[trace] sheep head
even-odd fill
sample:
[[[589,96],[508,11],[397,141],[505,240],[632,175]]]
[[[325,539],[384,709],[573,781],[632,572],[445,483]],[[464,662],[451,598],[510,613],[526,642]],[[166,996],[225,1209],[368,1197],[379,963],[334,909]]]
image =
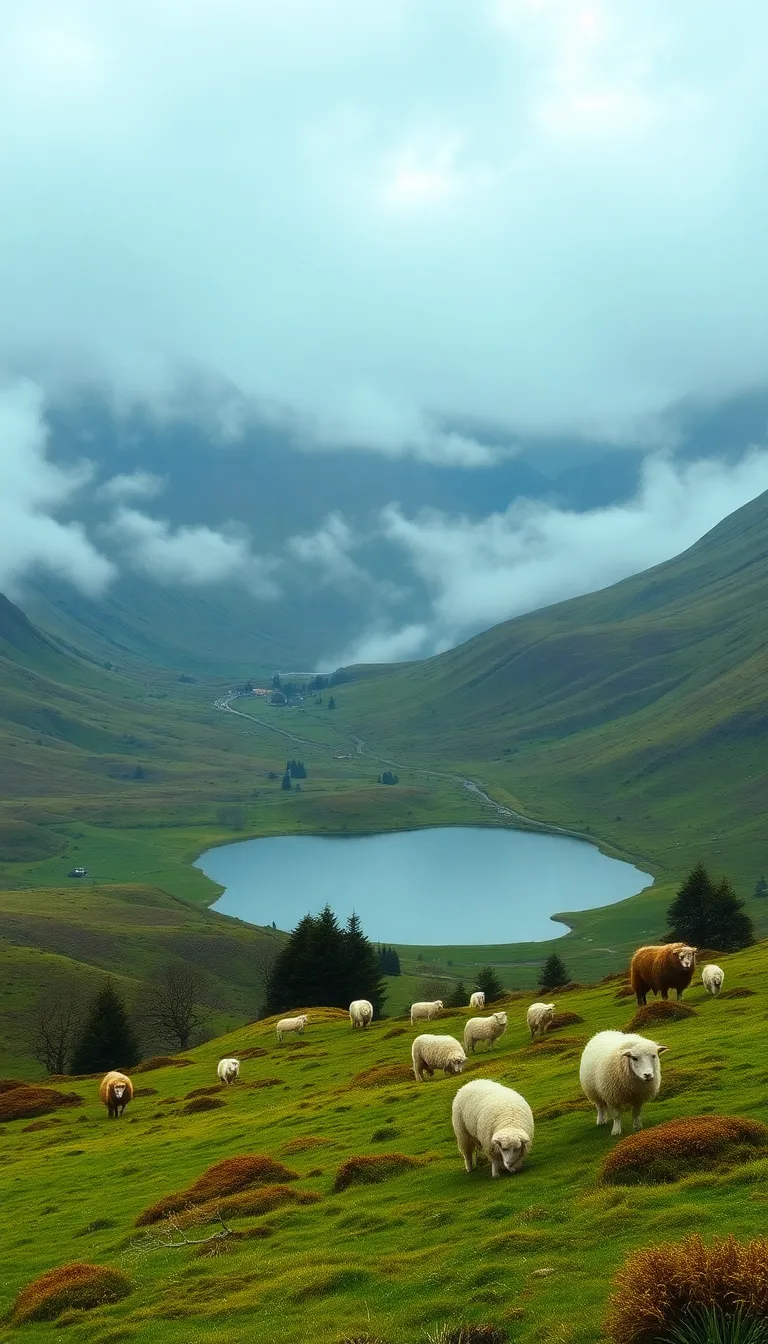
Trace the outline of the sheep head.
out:
[[[511,1126],[494,1131],[490,1146],[490,1154],[491,1158],[501,1162],[505,1170],[511,1173],[520,1169],[528,1153],[531,1143],[530,1136],[522,1129]]]
[[[677,956],[682,967],[687,970],[691,969],[695,964],[695,960],[696,948],[688,946],[684,946],[677,949]]]
[[[638,1080],[648,1083],[660,1078],[659,1056],[669,1048],[650,1041],[639,1041],[634,1045],[622,1050],[622,1056],[627,1062],[628,1067]]]

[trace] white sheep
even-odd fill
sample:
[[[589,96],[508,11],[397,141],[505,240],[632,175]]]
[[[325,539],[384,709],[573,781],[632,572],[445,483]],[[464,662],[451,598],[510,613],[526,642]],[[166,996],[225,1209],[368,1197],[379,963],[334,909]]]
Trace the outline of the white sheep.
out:
[[[482,991],[477,991],[472,993],[469,1003],[469,1007],[472,1009],[481,1009],[485,1007],[485,993]]]
[[[580,1080],[582,1088],[589,1100],[596,1106],[597,1124],[601,1125],[612,1119],[612,1136],[620,1135],[622,1131],[621,1115],[624,1109],[631,1107],[633,1115],[633,1129],[642,1129],[641,1112],[643,1104],[657,1096],[661,1082],[659,1055],[669,1048],[644,1037],[613,1030],[607,1030],[598,1033],[590,1039],[583,1052],[580,1067]]]
[[[528,1008],[526,1018],[532,1038],[538,1036],[543,1037],[554,1019],[555,1011],[555,1003],[547,1004],[536,1002]]]
[[[475,1017],[467,1020],[464,1031],[464,1049],[468,1054],[474,1052],[475,1044],[479,1041],[485,1041],[489,1049],[507,1028],[507,1012],[500,1011],[493,1014],[489,1017]]]
[[[217,1067],[217,1076],[222,1083],[229,1084],[233,1083],[239,1075],[240,1064],[238,1059],[231,1057],[225,1057],[220,1060]]]
[[[417,1081],[424,1081],[424,1074],[432,1076],[437,1069],[442,1069],[446,1076],[460,1074],[466,1065],[466,1055],[461,1045],[454,1037],[423,1034],[414,1039],[411,1050],[414,1074]]]
[[[711,995],[716,996],[720,993],[724,979],[724,972],[720,967],[714,964],[707,964],[702,971],[702,982],[705,988]]]
[[[518,1092],[489,1079],[476,1079],[462,1086],[455,1095],[452,1108],[452,1122],[459,1149],[463,1157],[467,1172],[471,1172],[476,1152],[479,1148],[489,1156],[491,1164],[491,1175],[494,1179],[505,1172],[514,1173],[520,1169],[531,1147],[534,1133],[534,1119],[529,1105]]]
[[[276,1025],[277,1042],[282,1043],[284,1034],[293,1033],[303,1034],[305,1028],[308,1022],[308,1015],[301,1015],[296,1017],[281,1019]]]
[[[374,1011],[372,1003],[366,1000],[354,1000],[349,1007],[349,1013],[350,1019],[353,1029],[358,1028],[366,1029],[373,1018]]]
[[[412,1004],[410,1011],[410,1020],[412,1025],[418,1020],[431,1020],[439,1015],[444,1006],[443,1001],[437,1000],[426,1002],[421,1001]]]

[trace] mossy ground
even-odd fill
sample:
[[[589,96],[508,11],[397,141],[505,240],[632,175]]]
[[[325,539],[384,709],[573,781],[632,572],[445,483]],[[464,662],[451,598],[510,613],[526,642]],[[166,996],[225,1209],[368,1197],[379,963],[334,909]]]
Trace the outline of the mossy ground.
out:
[[[599,1184],[602,1159],[616,1143],[584,1107],[577,1078],[580,1046],[595,1030],[624,1025],[628,1009],[611,983],[562,995],[558,1006],[585,1019],[555,1038],[562,1050],[531,1049],[523,1000],[509,1005],[510,1027],[491,1052],[474,1057],[464,1077],[419,1084],[405,1076],[413,1030],[393,1037],[391,1020],[354,1034],[342,1014],[314,1009],[305,1038],[278,1047],[269,1021],[252,1024],[188,1053],[192,1066],[156,1068],[146,1078],[157,1093],[133,1100],[121,1122],[107,1121],[94,1081],[71,1082],[84,1106],[57,1112],[57,1126],[25,1133],[23,1120],[4,1125],[0,1137],[0,1199],[4,1214],[0,1313],[8,1311],[19,1289],[45,1271],[76,1259],[127,1271],[134,1289],[124,1302],[71,1317],[66,1329],[42,1324],[0,1327],[0,1338],[95,1344],[134,1340],[141,1344],[330,1344],[367,1331],[390,1344],[419,1344],[435,1325],[463,1320],[509,1324],[511,1337],[524,1343],[594,1344],[600,1340],[610,1278],[630,1249],[698,1232],[755,1236],[764,1230],[768,1198],[768,1158],[714,1174],[703,1169],[670,1186],[619,1188]],[[647,1127],[678,1117],[724,1113],[764,1119],[768,1077],[764,1030],[768,1011],[768,944],[722,959],[729,985],[752,988],[751,998],[714,1001],[698,984],[685,993],[697,1016],[664,1025],[663,1085],[659,1099],[646,1108]],[[259,1196],[257,1186],[229,1216],[238,1236],[201,1247],[164,1248],[156,1243],[157,1227],[136,1227],[141,1212],[172,1193],[188,1190],[212,1165],[242,1154],[262,1154],[298,1173],[288,1190],[321,1196],[314,1202]],[[450,1101],[464,1080],[490,1075],[524,1092],[538,1121],[530,1162],[515,1178],[491,1181],[487,1165],[466,1176],[450,1128]],[[418,1163],[382,1182],[333,1191],[338,1170],[349,1158],[404,1154]],[[264,1049],[243,1062],[240,1082],[219,1093],[226,1105],[210,1113],[183,1115],[188,1093],[214,1084],[218,1057]],[[468,1011],[443,1014],[438,1029],[459,1036]],[[193,1223],[184,1229],[190,1238],[216,1229]]]

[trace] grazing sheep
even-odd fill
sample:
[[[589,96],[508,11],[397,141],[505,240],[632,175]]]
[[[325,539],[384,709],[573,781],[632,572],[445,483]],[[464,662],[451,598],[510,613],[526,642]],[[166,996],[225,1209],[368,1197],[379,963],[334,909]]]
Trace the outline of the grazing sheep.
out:
[[[477,1041],[486,1041],[489,1049],[504,1032],[507,1025],[507,1015],[504,1011],[495,1013],[489,1017],[477,1017],[468,1019],[464,1031],[464,1048],[467,1053],[473,1053]]]
[[[472,993],[469,1003],[469,1007],[473,1009],[481,1009],[485,1007],[485,993],[482,991],[477,991]]]
[[[587,1097],[597,1108],[597,1124],[601,1125],[612,1119],[612,1135],[620,1135],[622,1131],[621,1113],[626,1108],[632,1107],[634,1130],[642,1129],[641,1110],[644,1103],[657,1097],[661,1082],[659,1055],[669,1048],[641,1036],[607,1029],[590,1038],[583,1052],[580,1067],[580,1083]]]
[[[426,1002],[416,1002],[411,1005],[410,1014],[411,1026],[418,1020],[430,1020],[438,1016],[444,1005],[441,1000]]]
[[[646,946],[638,949],[633,956],[630,968],[630,983],[636,995],[638,1005],[645,1005],[649,990],[667,1000],[670,989],[675,989],[678,1001],[682,998],[683,991],[690,985],[694,973],[696,949],[681,942]]]
[[[123,1115],[126,1106],[133,1097],[133,1086],[129,1077],[119,1071],[113,1070],[107,1073],[102,1080],[99,1091],[100,1099],[108,1108],[108,1118],[117,1118]]]
[[[724,972],[720,967],[714,964],[707,964],[702,971],[702,982],[705,988],[711,995],[716,996],[720,993],[724,979]]]
[[[452,1108],[452,1122],[459,1149],[463,1157],[467,1173],[472,1171],[476,1150],[482,1149],[491,1160],[491,1175],[494,1179],[505,1172],[514,1173],[520,1169],[531,1147],[534,1131],[534,1119],[529,1105],[519,1093],[492,1080],[476,1079],[462,1086],[455,1095]]]
[[[416,1081],[424,1081],[424,1074],[432,1076],[437,1069],[442,1069],[446,1076],[460,1074],[466,1065],[466,1055],[460,1043],[450,1035],[443,1036],[423,1034],[415,1038],[412,1045],[412,1061]]]
[[[528,1008],[526,1018],[532,1038],[538,1036],[543,1037],[554,1019],[555,1003],[545,1004],[537,1001]]]
[[[238,1059],[230,1057],[220,1059],[217,1068],[217,1076],[222,1083],[229,1084],[233,1083],[239,1075],[240,1064]]]
[[[353,1029],[357,1028],[366,1029],[372,1020],[374,1011],[373,1006],[370,1001],[364,1000],[354,1000],[349,1007],[349,1015]]]
[[[292,1033],[303,1034],[308,1022],[308,1015],[301,1015],[296,1017],[281,1019],[276,1025],[276,1031],[278,1043],[282,1043],[284,1034]]]

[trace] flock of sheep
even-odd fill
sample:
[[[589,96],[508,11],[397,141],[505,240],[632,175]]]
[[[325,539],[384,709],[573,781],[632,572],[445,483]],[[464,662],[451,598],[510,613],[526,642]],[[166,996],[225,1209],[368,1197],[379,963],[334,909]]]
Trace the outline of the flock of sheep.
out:
[[[657,1095],[661,1081],[659,1057],[668,1048],[639,1035],[604,1029],[589,1040],[580,1059],[580,1082],[585,1095],[595,1105],[598,1125],[612,1121],[611,1135],[621,1135],[623,1110],[632,1109],[634,1130],[642,1128],[641,1107]],[[531,1148],[535,1124],[530,1106],[518,1092],[491,1079],[478,1078],[460,1087],[451,1105],[453,1130],[467,1171],[471,1172],[478,1150],[489,1158],[492,1178],[519,1170]],[[447,1077],[460,1075],[479,1041],[491,1048],[507,1028],[507,1012],[497,1011],[488,1016],[469,1017],[464,1027],[463,1044],[450,1035],[418,1034],[411,1049],[413,1072],[418,1083],[441,1069]],[[649,991],[666,1000],[672,988],[680,999],[694,976],[696,949],[679,942],[639,948],[630,965],[630,983],[639,1005],[646,1003]],[[134,1092],[129,1077],[113,1070],[103,1078],[99,1093],[111,1119],[122,1115]],[[554,1019],[556,1005],[537,1002],[528,1007],[526,1018],[532,1038],[543,1037]],[[352,1029],[366,1029],[373,1018],[373,1006],[368,1000],[355,1000],[348,1008]],[[412,1003],[410,1011],[411,1025],[436,1018],[444,1007],[442,1000]],[[303,1034],[309,1018],[305,1013],[276,1022],[276,1040],[281,1043],[287,1034]],[[724,973],[719,966],[706,965],[702,972],[702,984],[715,997],[723,987]],[[227,1057],[220,1060],[216,1071],[221,1084],[233,1084],[239,1075],[239,1059]],[[478,990],[470,997],[470,1009],[485,1008],[485,995]]]

